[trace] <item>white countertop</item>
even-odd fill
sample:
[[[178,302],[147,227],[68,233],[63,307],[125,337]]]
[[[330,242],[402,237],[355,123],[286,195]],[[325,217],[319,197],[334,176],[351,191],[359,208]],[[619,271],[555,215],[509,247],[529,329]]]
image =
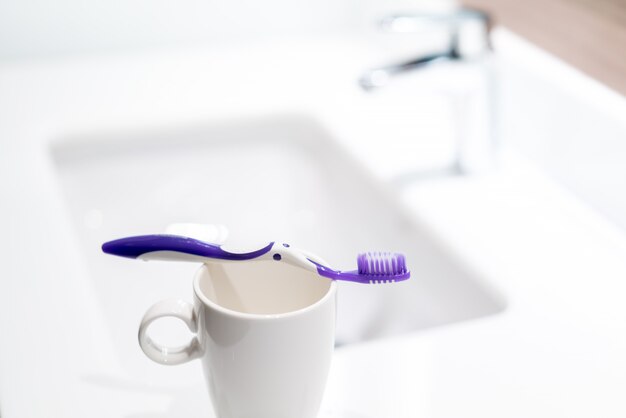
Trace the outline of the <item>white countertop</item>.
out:
[[[244,57],[237,49],[173,51],[4,65],[0,67],[0,180],[3,270],[0,282],[0,409],[2,417],[97,416],[162,417],[168,414],[146,414],[141,405],[148,403],[157,411],[175,410],[172,416],[201,416],[188,400],[208,399],[203,385],[182,386],[171,398],[162,396],[171,390],[156,382],[152,391],[134,391],[131,381],[123,393],[113,388],[121,382],[89,382],[89,376],[74,377],[76,370],[89,370],[90,364],[107,367],[107,359],[97,358],[98,347],[108,342],[89,332],[100,318],[94,308],[80,302],[80,296],[91,291],[81,277],[85,267],[75,256],[78,244],[72,234],[47,149],[51,141],[85,133],[159,126],[175,126],[251,115],[302,112],[318,117],[358,159],[382,179],[390,179],[407,168],[411,160],[396,162],[388,141],[381,144],[375,121],[364,127],[359,118],[378,116],[381,108],[367,101],[354,83],[367,54],[349,41],[286,42],[280,45],[250,49]],[[409,335],[339,349],[336,353],[322,416],[347,418],[400,417],[622,417],[626,415],[626,303],[626,239],[622,233],[521,158],[506,153],[497,172],[474,178],[442,179],[416,183],[402,190],[402,199],[450,245],[450,249],[466,258],[507,300],[507,309],[498,315]],[[49,295],[61,291],[77,303],[51,299]],[[435,155],[415,144],[426,161]],[[77,345],[72,334],[92,335]],[[394,105],[396,96],[391,90],[387,103]],[[41,372],[52,368],[59,373]]]

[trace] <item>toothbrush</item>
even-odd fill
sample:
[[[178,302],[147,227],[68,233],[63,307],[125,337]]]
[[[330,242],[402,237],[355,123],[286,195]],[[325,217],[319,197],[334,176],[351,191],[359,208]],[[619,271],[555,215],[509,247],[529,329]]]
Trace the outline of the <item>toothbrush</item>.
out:
[[[410,273],[406,266],[406,261],[404,255],[397,253],[371,252],[359,254],[357,258],[357,270],[349,271],[341,271],[330,268],[324,261],[313,255],[303,251],[292,248],[289,244],[271,242],[265,246],[256,250],[248,252],[237,252],[229,251],[220,246],[192,238],[175,235],[146,235],[124,238],[107,242],[101,246],[104,253],[125,257],[144,260],[193,261],[208,263],[274,260],[296,266],[318,274],[329,279],[372,284],[397,282],[409,279]]]

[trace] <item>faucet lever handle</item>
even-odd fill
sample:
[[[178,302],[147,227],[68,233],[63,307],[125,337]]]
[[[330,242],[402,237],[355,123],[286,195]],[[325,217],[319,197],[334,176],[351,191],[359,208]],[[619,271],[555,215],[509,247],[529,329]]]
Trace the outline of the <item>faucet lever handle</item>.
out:
[[[465,8],[461,8],[448,13],[418,13],[396,14],[390,15],[385,17],[380,20],[379,25],[382,30],[392,32],[409,33],[418,31],[426,24],[446,24],[453,28],[468,22],[477,22],[483,25],[488,33],[491,29],[491,18],[489,14],[481,10]]]
[[[492,49],[490,41],[491,19],[488,13],[475,9],[462,8],[449,13],[433,13],[399,14],[391,15],[383,18],[378,24],[382,31],[400,33],[413,33],[422,30],[425,26],[434,24],[447,26],[450,36],[448,58],[455,59],[472,59]]]

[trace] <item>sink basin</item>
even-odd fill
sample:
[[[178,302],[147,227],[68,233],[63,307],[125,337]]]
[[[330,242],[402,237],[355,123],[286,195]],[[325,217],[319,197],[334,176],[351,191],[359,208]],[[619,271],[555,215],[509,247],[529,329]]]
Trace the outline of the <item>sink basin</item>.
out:
[[[155,262],[145,263],[106,256],[99,249],[104,241],[130,235],[162,232],[172,221],[228,225],[230,231],[229,246],[281,240],[316,253],[338,268],[354,269],[357,253],[368,250],[400,251],[406,254],[412,277],[410,281],[393,285],[365,285],[341,283],[339,288],[337,343],[341,345],[419,330],[496,313],[503,308],[503,302],[450,253],[396,200],[390,187],[375,179],[343,150],[339,143],[315,120],[299,115],[280,115],[258,119],[234,120],[212,125],[146,132],[110,133],[63,139],[52,146],[53,160],[68,210],[86,261],[96,303],[105,318],[118,362],[129,374],[145,378],[161,374],[161,369],[143,357],[136,340],[137,325],[145,310],[160,298],[175,297],[191,300],[191,280],[197,264]],[[173,321],[156,330],[166,340],[186,341],[188,337],[182,325]],[[182,378],[196,368],[182,367],[167,375]]]

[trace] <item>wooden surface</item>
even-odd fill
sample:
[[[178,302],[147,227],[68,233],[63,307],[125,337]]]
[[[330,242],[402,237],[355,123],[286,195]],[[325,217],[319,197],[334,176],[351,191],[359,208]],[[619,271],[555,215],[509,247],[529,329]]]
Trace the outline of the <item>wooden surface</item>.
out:
[[[626,95],[626,0],[462,0],[465,5],[489,11],[494,18],[495,24],[504,26],[515,32],[612,88]]]

